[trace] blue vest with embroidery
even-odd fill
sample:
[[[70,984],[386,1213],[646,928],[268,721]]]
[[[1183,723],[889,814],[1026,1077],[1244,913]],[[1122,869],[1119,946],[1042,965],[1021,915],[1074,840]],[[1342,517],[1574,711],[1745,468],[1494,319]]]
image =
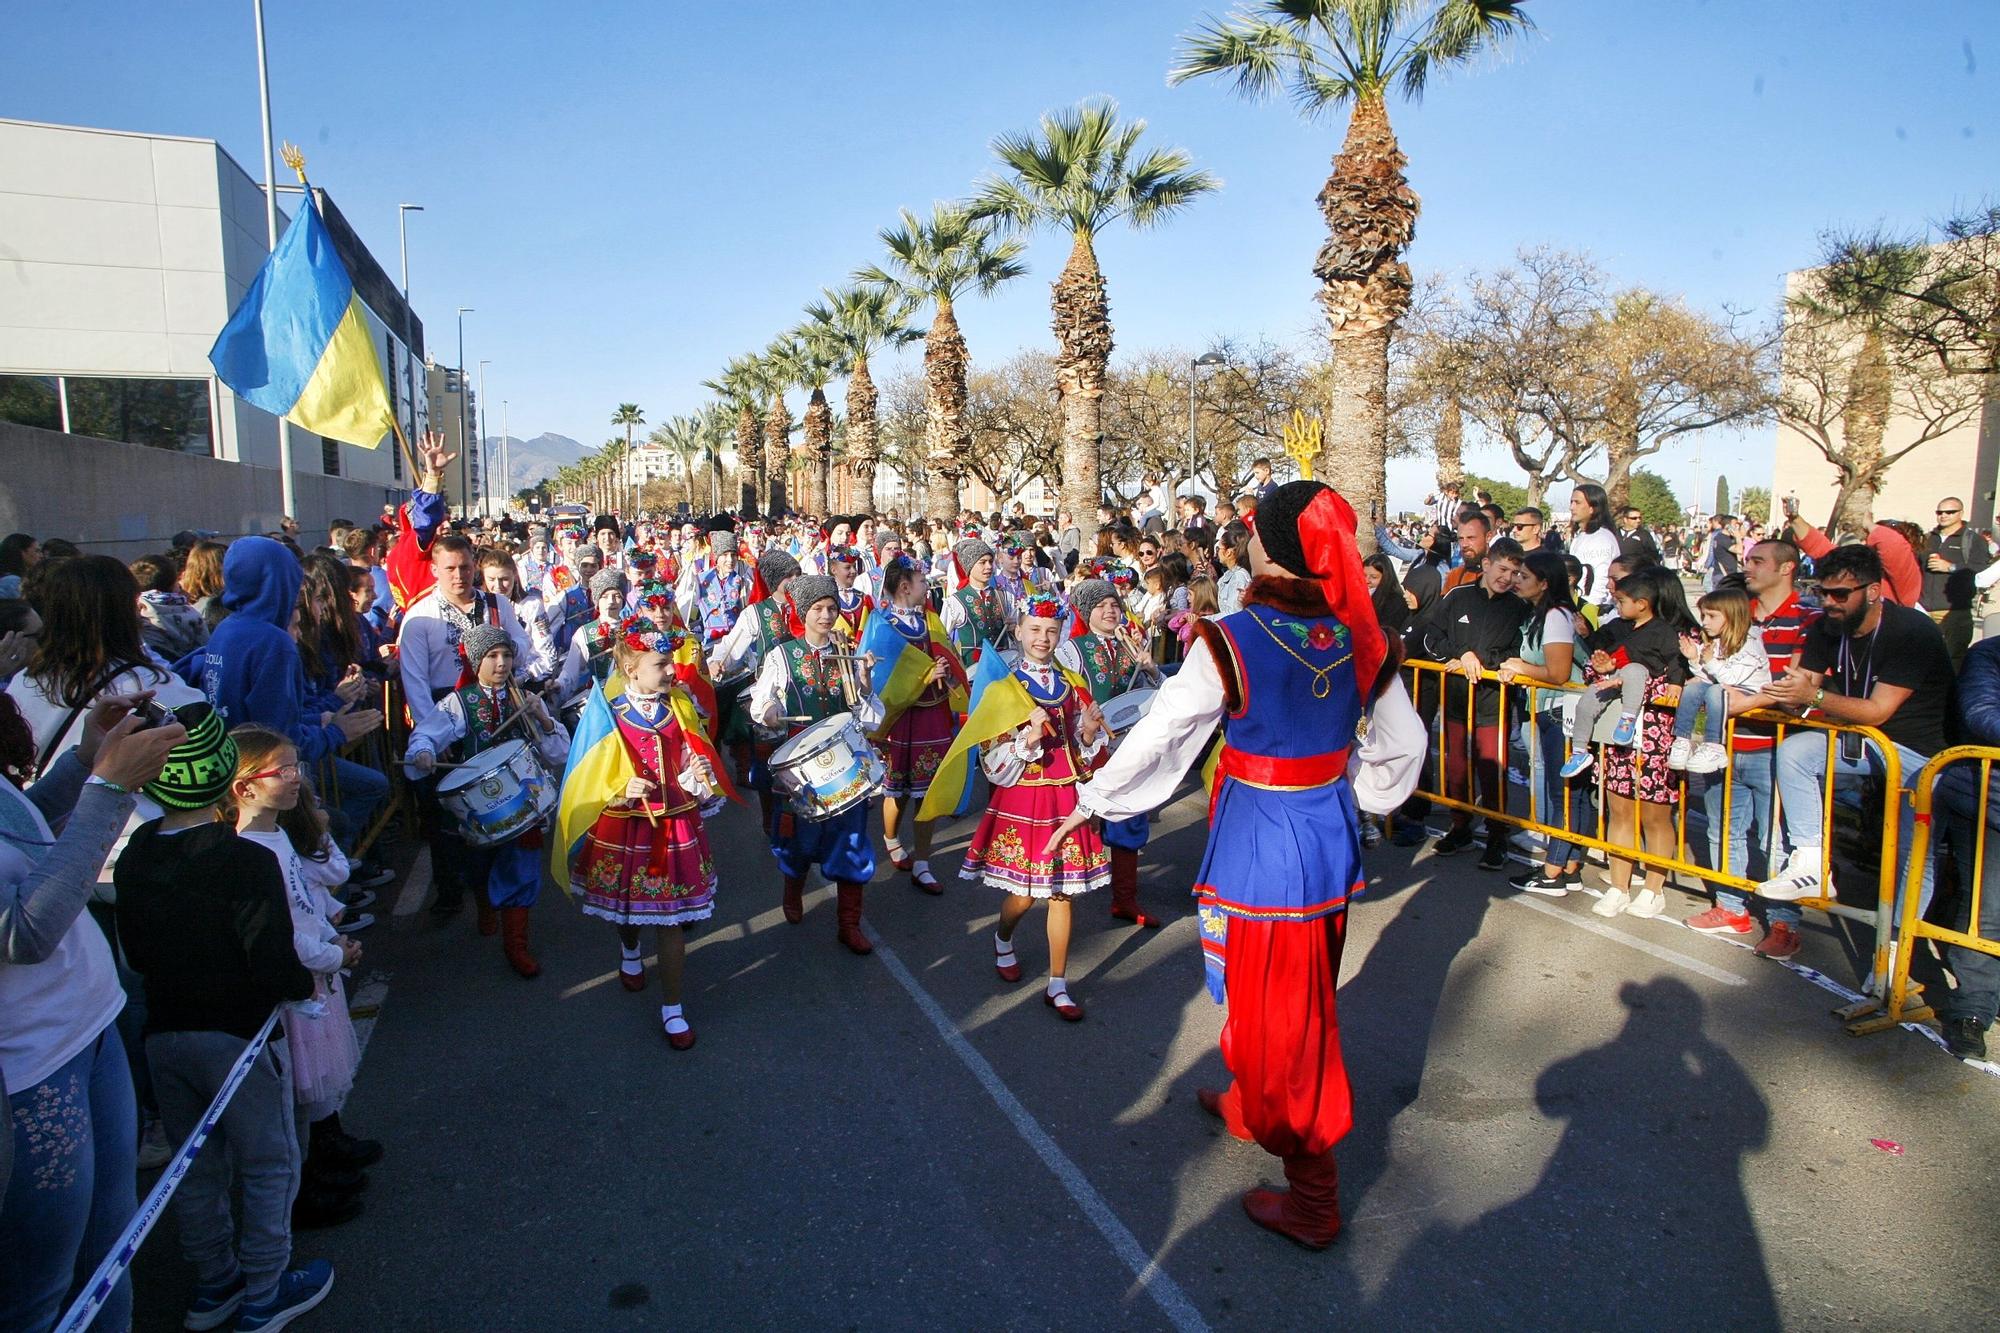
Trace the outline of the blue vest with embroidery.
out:
[[[1362,710],[1352,662],[1350,636],[1345,626],[1331,617],[1302,618],[1281,613],[1268,606],[1256,605],[1217,619],[1236,657],[1244,696],[1242,713],[1225,719],[1225,743],[1248,754],[1288,759],[1327,754],[1351,747]]]

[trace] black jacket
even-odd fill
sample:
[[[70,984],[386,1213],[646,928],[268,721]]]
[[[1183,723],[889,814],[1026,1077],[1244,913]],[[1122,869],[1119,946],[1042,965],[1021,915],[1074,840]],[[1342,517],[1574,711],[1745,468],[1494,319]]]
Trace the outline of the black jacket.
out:
[[[1424,657],[1449,664],[1471,651],[1487,669],[1493,669],[1520,651],[1522,628],[1534,611],[1528,602],[1510,592],[1491,597],[1481,583],[1470,583],[1454,589],[1439,599],[1411,632]],[[1486,724],[1498,721],[1501,686],[1482,682],[1475,694],[1476,722]],[[1445,718],[1463,719],[1468,681],[1456,674],[1446,676]]]
[[[132,965],[144,978],[147,1011],[146,1032],[218,1031],[245,1038],[253,1037],[276,1004],[313,996],[315,980],[297,957],[282,871],[271,850],[238,836],[231,825],[221,822],[167,834],[155,820],[135,830],[114,871],[120,937]]]

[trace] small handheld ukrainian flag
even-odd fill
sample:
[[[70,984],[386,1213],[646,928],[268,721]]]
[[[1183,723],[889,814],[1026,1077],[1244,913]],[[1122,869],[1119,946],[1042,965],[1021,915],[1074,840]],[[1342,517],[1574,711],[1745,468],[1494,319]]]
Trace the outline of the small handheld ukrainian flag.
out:
[[[301,209],[215,341],[208,358],[223,382],[242,399],[322,436],[372,449],[394,428],[394,413],[362,304],[307,189]]]

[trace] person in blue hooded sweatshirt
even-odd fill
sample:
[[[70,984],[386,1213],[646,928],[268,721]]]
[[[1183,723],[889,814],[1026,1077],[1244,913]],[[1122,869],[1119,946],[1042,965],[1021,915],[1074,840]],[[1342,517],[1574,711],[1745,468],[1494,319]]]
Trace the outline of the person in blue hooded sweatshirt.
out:
[[[315,700],[309,696],[303,664],[293,632],[303,572],[296,558],[281,543],[265,537],[246,537],[231,543],[224,557],[222,603],[228,612],[205,646],[175,665],[176,672],[202,691],[230,729],[245,723],[261,724],[291,738],[304,768],[317,773],[330,761],[337,789],[322,793],[338,818],[342,844],[349,848],[387,796],[389,784],[383,773],[339,757],[341,747],[383,725],[383,713],[330,697]],[[353,876],[358,882],[368,873],[364,869]]]

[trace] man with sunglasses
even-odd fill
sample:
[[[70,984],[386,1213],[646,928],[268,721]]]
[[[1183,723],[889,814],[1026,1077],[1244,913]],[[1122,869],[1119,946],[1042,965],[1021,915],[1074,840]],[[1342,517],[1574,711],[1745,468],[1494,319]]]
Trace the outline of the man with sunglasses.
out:
[[[1876,728],[1896,747],[1900,763],[1900,790],[1891,796],[1901,810],[1898,847],[1908,849],[1915,819],[1908,795],[1928,757],[1943,749],[1955,678],[1940,631],[1927,615],[1885,599],[1883,564],[1871,546],[1852,544],[1833,548],[1819,562],[1821,615],[1808,629],[1798,656],[1784,676],[1768,684],[1758,701],[1837,722]],[[1813,730],[1800,730],[1786,737],[1777,747],[1776,775],[1785,840],[1792,849],[1781,871],[1756,890],[1762,897],[1780,901],[1832,896],[1835,890],[1826,866],[1823,814],[1828,762],[1826,738]],[[1836,789],[1858,778],[1885,773],[1885,756],[1851,733],[1837,742],[1832,776]],[[1927,857],[1921,882],[1919,911],[1929,904],[1933,873]]]
[[[1965,522],[1963,502],[1956,496],[1940,500],[1935,513],[1937,524],[1925,542],[1922,604],[1941,628],[1954,670],[1960,666],[1973,638],[1973,606],[1976,596],[1976,576],[1993,562],[1986,540]]]

